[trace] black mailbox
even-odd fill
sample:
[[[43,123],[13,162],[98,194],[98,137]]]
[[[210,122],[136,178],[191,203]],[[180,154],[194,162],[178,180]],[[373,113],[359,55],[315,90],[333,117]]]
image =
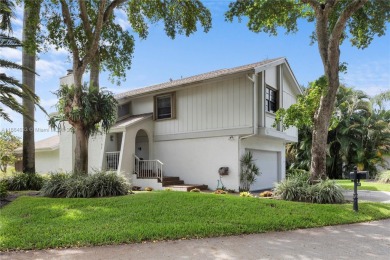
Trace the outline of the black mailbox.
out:
[[[356,177],[358,180],[363,179],[367,179],[368,177],[368,171],[359,171],[355,174],[355,172],[350,172],[350,179],[353,180],[355,179],[355,175],[356,175],[358,176]]]
[[[350,180],[354,182],[354,186],[353,203],[353,207],[354,211],[358,212],[358,200],[357,187],[360,186],[361,186],[360,179],[367,179],[369,174],[368,175],[368,171],[358,171],[356,165],[353,172],[350,172]]]

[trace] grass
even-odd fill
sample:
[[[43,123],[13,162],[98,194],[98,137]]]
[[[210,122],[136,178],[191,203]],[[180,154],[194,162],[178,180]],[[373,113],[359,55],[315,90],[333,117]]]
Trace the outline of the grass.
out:
[[[381,191],[385,191],[390,192],[390,184],[381,183],[377,182],[362,180],[361,181],[361,186],[358,187],[358,190],[362,190]],[[354,188],[354,183],[350,180],[336,180],[336,184],[337,183],[345,189],[349,190],[353,190]]]
[[[36,249],[114,244],[147,241],[218,236],[278,231],[360,222],[386,218],[390,218],[390,204],[372,203],[360,203],[360,213],[353,212],[351,204],[339,204],[335,205],[313,204],[223,195],[175,192],[170,192],[150,192],[118,197],[86,199],[58,199],[39,197],[20,197],[10,204],[1,209],[0,218],[0,250]]]

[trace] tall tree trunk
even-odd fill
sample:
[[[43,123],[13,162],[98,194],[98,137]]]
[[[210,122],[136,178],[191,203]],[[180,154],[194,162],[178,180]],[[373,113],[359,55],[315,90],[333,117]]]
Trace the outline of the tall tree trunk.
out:
[[[23,104],[29,117],[23,115],[23,172],[30,173],[35,173],[35,148],[34,125],[35,110],[34,103],[31,99],[23,98]],[[35,41],[35,37],[37,29],[37,24],[34,22],[28,22],[29,20],[38,18],[40,9],[40,1],[36,1],[30,6],[26,4],[24,5],[23,34],[22,38],[23,42],[28,41]],[[36,67],[36,51],[23,47],[22,56],[22,65],[35,71]],[[23,69],[22,74],[22,83],[28,87],[35,94],[35,73]],[[39,9],[32,9],[32,6]]]
[[[74,149],[75,156],[75,160],[73,169],[73,173],[82,175],[88,173],[88,136],[86,135],[86,131],[85,126],[81,120],[75,121],[68,121],[73,127],[75,132],[76,142],[75,151]],[[82,77],[84,70],[83,68],[80,68],[78,63],[74,63],[73,68],[74,84],[74,88],[81,91],[75,91],[75,94],[73,98],[73,102],[72,107],[81,107],[81,98],[80,94],[82,93]]]
[[[326,156],[328,132],[330,120],[333,112],[337,93],[339,86],[339,61],[340,53],[338,43],[331,42],[328,46],[327,54],[323,60],[325,73],[328,81],[328,87],[325,91],[320,100],[319,108],[317,110],[314,116],[314,120],[311,154],[312,154],[310,170],[311,176],[310,180],[313,182],[321,178],[326,178]]]
[[[88,138],[85,134],[85,130],[83,126],[78,124],[77,124],[73,127],[75,127],[76,143],[75,152],[75,158],[74,173],[79,174],[87,174],[88,172]]]
[[[98,91],[99,89],[99,83],[100,65],[100,55],[99,51],[97,51],[90,65],[91,68],[90,73],[90,82],[91,86],[96,87]]]

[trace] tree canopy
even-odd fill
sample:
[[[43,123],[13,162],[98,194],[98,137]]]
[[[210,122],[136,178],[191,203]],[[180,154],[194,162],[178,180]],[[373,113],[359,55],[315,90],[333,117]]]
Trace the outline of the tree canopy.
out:
[[[327,81],[327,86],[322,92],[313,119],[312,136],[310,178],[313,182],[326,176],[326,147],[328,132],[338,89],[340,85],[339,75],[340,71],[345,69],[345,64],[340,63],[340,45],[348,38],[352,45],[361,48],[365,48],[371,43],[375,36],[382,36],[386,31],[386,27],[390,20],[390,1],[384,0],[243,0],[232,2],[229,6],[229,10],[226,14],[226,19],[232,21],[236,16],[240,21],[243,16],[248,18],[247,27],[254,32],[263,32],[277,36],[279,27],[284,28],[288,34],[298,31],[298,20],[303,19],[310,23],[315,22],[315,29],[311,36],[312,41],[317,43],[320,56],[323,64],[324,74]]]

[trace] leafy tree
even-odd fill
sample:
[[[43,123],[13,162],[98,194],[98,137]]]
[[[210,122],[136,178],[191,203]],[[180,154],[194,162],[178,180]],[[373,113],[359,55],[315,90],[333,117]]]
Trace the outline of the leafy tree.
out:
[[[8,131],[1,131],[0,134],[0,171],[6,172],[7,170],[7,166],[11,164],[14,164],[18,159],[13,151],[17,148],[21,146],[21,142],[19,138],[13,135],[12,132]]]
[[[311,155],[311,180],[326,176],[326,146],[329,127],[337,92],[339,85],[339,71],[346,66],[340,63],[340,51],[339,47],[345,39],[349,38],[352,45],[361,48],[367,47],[375,37],[385,35],[386,25],[390,20],[390,1],[384,0],[267,0],[242,0],[233,2],[229,6],[229,10],[226,14],[226,19],[231,21],[237,16],[240,20],[242,16],[248,17],[248,28],[255,32],[265,32],[276,36],[278,27],[284,27],[287,33],[295,33],[298,29],[298,19],[305,19],[309,22],[315,22],[315,29],[311,39],[317,43],[327,82],[327,86],[321,94],[319,105],[314,114]]]
[[[386,101],[386,92],[370,99],[365,93],[348,88],[342,85],[339,89],[336,98],[335,107],[331,121],[332,122],[327,141],[327,175],[331,178],[341,178],[344,173],[349,173],[356,164],[361,169],[368,170],[373,177],[377,172],[377,165],[384,165],[385,161],[383,155],[390,151],[390,111],[383,106],[378,105]],[[289,160],[289,167],[308,170],[310,163],[310,155],[312,134],[313,116],[320,97],[318,93],[321,88],[320,79],[311,84],[302,96],[298,97],[298,102],[286,110],[280,109],[277,113],[277,122],[283,121],[283,127],[297,126],[299,129],[298,143],[289,145],[286,153]]]
[[[99,95],[99,72],[101,68],[110,71],[112,78],[124,78],[126,70],[130,68],[134,42],[133,38],[128,31],[124,31],[115,21],[114,10],[121,10],[126,13],[133,31],[142,38],[146,38],[148,33],[148,21],[154,23],[162,21],[165,26],[165,31],[169,37],[174,38],[176,34],[182,34],[189,35],[197,30],[198,21],[207,32],[211,26],[211,15],[199,0],[193,0],[179,1],[175,0],[155,1],[123,0],[92,0],[86,1],[54,0],[45,5],[45,11],[44,16],[48,31],[47,40],[58,48],[63,47],[70,51],[73,64],[74,86],[69,88],[67,99],[63,100],[66,113],[52,119],[51,125],[58,125],[59,120],[66,120],[73,126],[76,136],[74,173],[87,173],[88,151],[87,147],[89,134],[94,132],[98,123],[106,119],[96,116],[101,114],[82,106],[90,102],[83,102],[83,96],[91,96],[83,91],[82,76],[86,70],[90,69],[90,88],[87,93],[94,93],[95,97]],[[109,118],[106,122],[112,122]],[[109,101],[113,99],[105,99]]]

